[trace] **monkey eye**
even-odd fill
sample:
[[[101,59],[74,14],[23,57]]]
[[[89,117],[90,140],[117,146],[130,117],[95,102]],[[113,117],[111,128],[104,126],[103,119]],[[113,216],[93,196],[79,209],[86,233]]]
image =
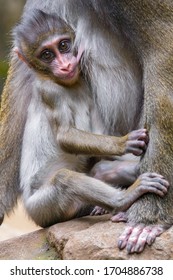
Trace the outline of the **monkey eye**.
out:
[[[67,53],[71,51],[71,40],[69,39],[65,39],[61,41],[60,41],[58,45],[58,49],[60,53]]]
[[[52,61],[55,57],[54,51],[53,53],[51,50],[45,49],[47,50],[43,50],[40,55],[40,59],[44,61],[44,62],[48,62],[47,63]]]

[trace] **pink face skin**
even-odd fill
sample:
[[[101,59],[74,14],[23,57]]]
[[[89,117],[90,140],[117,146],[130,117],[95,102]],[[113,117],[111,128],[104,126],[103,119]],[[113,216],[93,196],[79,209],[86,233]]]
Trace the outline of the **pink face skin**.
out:
[[[54,77],[57,78],[57,81],[64,85],[71,85],[75,83],[78,79],[80,69],[79,68],[79,62],[83,52],[82,48],[79,48],[78,52],[75,57],[74,53],[73,55],[72,46],[72,42],[70,37],[68,36],[63,35],[52,39],[50,43],[50,41],[43,43],[40,49],[39,50],[39,54],[37,57],[45,67],[45,64],[51,71],[52,72]]]

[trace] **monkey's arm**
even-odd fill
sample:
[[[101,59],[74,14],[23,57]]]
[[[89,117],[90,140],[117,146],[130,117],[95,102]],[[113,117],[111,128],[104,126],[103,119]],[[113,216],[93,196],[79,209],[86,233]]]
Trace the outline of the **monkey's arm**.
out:
[[[57,140],[60,144],[61,148],[65,151],[69,153],[83,154],[99,156],[103,155],[107,156],[116,155],[122,155],[126,153],[132,153],[135,155],[141,155],[146,148],[146,146],[148,139],[147,133],[145,129],[136,130],[122,137],[109,136],[105,135],[99,135],[91,133],[71,127],[68,129],[60,128],[57,135]]]

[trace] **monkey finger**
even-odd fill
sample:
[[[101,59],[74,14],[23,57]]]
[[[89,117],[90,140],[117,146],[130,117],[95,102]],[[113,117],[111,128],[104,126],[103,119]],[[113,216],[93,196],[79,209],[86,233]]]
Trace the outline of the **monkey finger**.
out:
[[[145,182],[145,186],[148,193],[149,190],[149,192],[157,194],[161,196],[163,196],[167,193],[167,189],[164,185],[154,182],[147,182],[146,184]]]
[[[147,131],[144,135],[144,133],[137,139],[139,140],[143,140],[146,144],[148,147],[149,140],[149,136]]]
[[[143,154],[147,147],[145,143],[146,142],[140,141],[128,141],[126,149],[126,153],[131,153],[135,155],[136,156],[141,156]]]
[[[148,133],[146,129],[139,129],[141,130],[132,131],[132,132],[128,134],[128,140],[137,140],[144,141],[147,146],[149,142],[149,137]]]
[[[155,181],[153,181],[154,188],[155,187],[159,190],[161,190],[165,195],[167,193],[169,185],[168,185],[166,180],[160,180],[162,179]]]
[[[143,173],[143,174],[139,176],[139,179],[143,182],[141,183],[149,182],[158,183],[162,185],[167,189],[169,186],[169,182],[161,175],[154,173]]]
[[[144,152],[144,150],[142,149],[137,148],[139,149],[134,149],[131,153],[136,156],[142,156]]]
[[[157,178],[153,178],[149,180],[153,180],[151,182],[159,189],[163,189],[164,191],[165,189],[166,193],[169,186],[168,180],[167,182],[165,179]]]
[[[147,134],[147,130],[145,129],[138,129],[140,130],[135,130],[129,133],[128,135],[128,139],[131,140],[136,140],[141,139],[139,138],[145,139],[145,138]]]
[[[160,174],[153,172],[146,172],[142,174],[139,176],[144,176],[152,178],[159,177],[160,178],[164,178],[164,176]]]
[[[160,196],[161,197],[165,197],[163,196],[167,193],[165,192],[167,191],[159,190],[156,188],[154,187],[156,186],[149,188],[148,191],[155,194]]]
[[[127,148],[138,148],[143,150],[146,149],[147,145],[146,145],[145,141],[141,140],[128,140],[127,143]]]
[[[158,183],[163,185],[166,189],[167,190],[168,189],[170,185],[168,181],[166,179],[162,178],[157,178],[157,181]]]

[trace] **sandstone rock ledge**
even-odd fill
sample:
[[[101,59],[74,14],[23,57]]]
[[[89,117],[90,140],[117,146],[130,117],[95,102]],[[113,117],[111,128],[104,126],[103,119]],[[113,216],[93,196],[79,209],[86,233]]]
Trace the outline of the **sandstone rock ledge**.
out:
[[[23,235],[19,237],[12,238],[8,240],[0,242],[0,260],[46,260],[59,259],[59,258],[54,248],[51,247],[46,239],[46,229],[42,229],[28,234]]]
[[[160,236],[152,246],[147,246],[141,254],[129,254],[124,250],[120,251],[117,247],[117,241],[125,226],[125,223],[113,223],[109,220],[110,216],[105,214],[104,216],[84,217],[55,225],[47,229],[41,230],[16,238],[11,239],[7,241],[0,242],[0,259],[48,259],[79,260],[114,260],[129,260],[127,259],[136,260],[168,260],[173,259],[173,227]]]

